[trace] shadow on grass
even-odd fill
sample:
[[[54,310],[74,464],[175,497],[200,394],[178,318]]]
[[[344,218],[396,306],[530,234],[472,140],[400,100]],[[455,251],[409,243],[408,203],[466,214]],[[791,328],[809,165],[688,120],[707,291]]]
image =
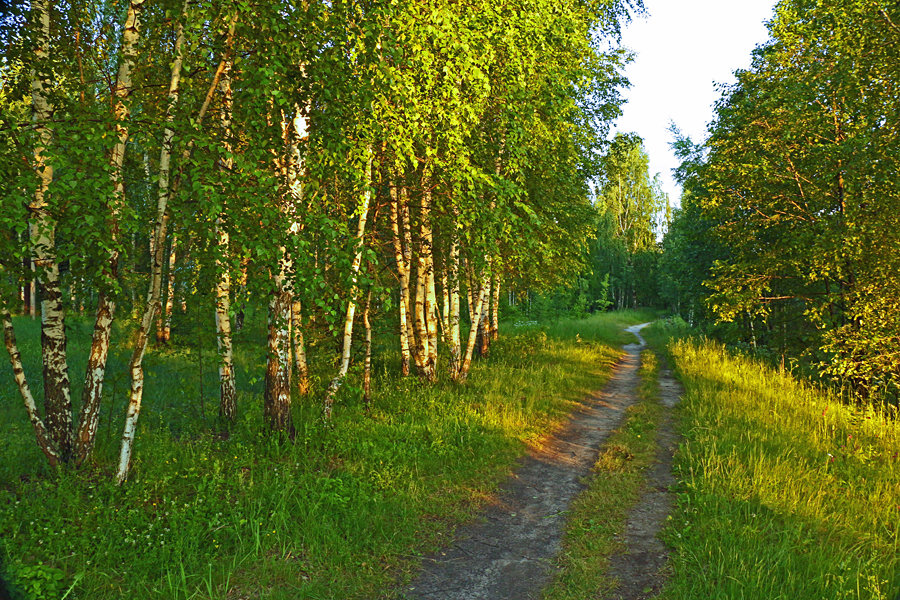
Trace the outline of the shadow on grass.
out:
[[[685,438],[674,465],[680,482],[677,511],[666,534],[673,549],[673,574],[666,596],[679,599],[736,598],[809,599],[832,598],[866,598],[894,600],[900,592],[900,504],[900,472],[896,449],[900,440],[899,422],[873,409],[861,410],[846,406],[822,390],[797,381],[758,362],[728,354],[721,346],[707,341],[682,339],[670,342],[668,350],[687,392],[678,412],[680,428]]]

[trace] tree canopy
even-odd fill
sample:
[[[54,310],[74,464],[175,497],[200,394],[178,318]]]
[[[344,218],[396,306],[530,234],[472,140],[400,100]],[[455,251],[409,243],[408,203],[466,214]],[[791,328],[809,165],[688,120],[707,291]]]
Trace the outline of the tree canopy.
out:
[[[686,140],[678,141],[686,159],[682,171],[686,197],[667,240],[674,297],[694,307],[703,296],[708,317],[721,323],[733,323],[731,336],[797,359],[820,374],[865,395],[876,393],[897,394],[900,372],[900,296],[896,274],[900,265],[900,192],[896,175],[900,158],[900,98],[897,87],[900,32],[897,7],[864,0],[836,4],[804,0],[782,0],[769,26],[771,39],[755,51],[752,68],[738,73],[738,81],[719,100],[709,137],[701,150],[692,152]],[[702,278],[706,290],[697,289]]]

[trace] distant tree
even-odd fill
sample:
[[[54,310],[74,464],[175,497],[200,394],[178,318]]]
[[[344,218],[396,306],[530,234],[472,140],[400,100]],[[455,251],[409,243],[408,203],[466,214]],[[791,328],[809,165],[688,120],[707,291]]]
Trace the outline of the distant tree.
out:
[[[611,294],[616,308],[633,307],[639,304],[650,305],[659,303],[655,274],[658,255],[657,240],[660,224],[665,222],[665,211],[668,204],[667,196],[662,192],[658,179],[651,178],[649,171],[649,158],[643,147],[643,141],[634,134],[621,134],[616,135],[603,161],[602,180],[596,204],[601,220],[593,268],[597,277],[609,276]]]

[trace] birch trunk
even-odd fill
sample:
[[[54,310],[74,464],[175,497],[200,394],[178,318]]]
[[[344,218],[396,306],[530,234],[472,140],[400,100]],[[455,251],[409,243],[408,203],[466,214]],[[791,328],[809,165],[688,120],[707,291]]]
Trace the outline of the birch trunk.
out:
[[[293,302],[289,278],[291,263],[285,246],[280,246],[279,272],[274,279],[273,297],[269,304],[267,346],[267,357],[263,413],[270,430],[287,433],[292,436],[294,432],[291,409],[291,380],[292,376],[291,353],[292,339],[291,335]],[[280,210],[285,213],[288,209],[287,194],[283,196]]]
[[[440,312],[439,319],[441,334],[441,341],[447,345],[449,342],[449,330],[450,296],[448,278],[448,268],[446,264],[443,264],[440,277],[441,283],[441,289],[442,311]]]
[[[459,275],[459,242],[458,235],[454,226],[451,242],[449,261],[448,287],[449,293],[448,342],[450,353],[450,360],[449,371],[453,377],[460,369],[461,350],[460,321],[460,287],[461,283]]]
[[[39,416],[36,403],[28,385],[17,344],[9,311],[4,307],[0,316],[3,324],[5,344],[9,355],[15,381],[24,402],[26,411],[35,433],[38,446],[45,455],[52,466],[59,464],[60,457],[55,445],[49,434],[46,426]]]
[[[148,301],[148,306],[142,320],[138,343],[136,343],[131,363],[132,380],[130,401],[127,410],[116,480],[120,485],[127,478],[136,430],[137,421],[140,413],[143,388],[143,374],[142,361],[153,320],[153,312],[156,303]],[[153,271],[148,297],[155,293],[158,299],[162,280],[163,243],[167,221],[165,209],[159,210],[160,201],[164,204],[177,188],[178,179],[171,183],[161,181],[158,200],[157,222],[158,226]],[[129,9],[129,14],[123,39],[123,56],[131,56],[131,60],[123,60],[119,75],[121,81],[125,64],[129,65],[126,76],[128,84],[126,90],[130,90],[130,65],[133,61],[134,45],[137,41],[137,14],[134,10],[143,4],[143,0],[132,0]],[[228,60],[227,56],[221,60],[197,117],[198,126],[202,123],[222,73]],[[173,64],[173,81],[170,77],[170,95],[170,104],[167,110],[167,122],[166,135],[171,130],[170,111],[174,109],[173,99],[177,99],[178,82],[181,68],[180,60],[176,60],[177,64]],[[226,54],[231,48],[237,15],[231,21],[226,44]],[[184,162],[189,157],[193,144],[193,140],[184,151],[182,157]],[[171,137],[168,137],[168,144],[164,143],[162,152],[167,152],[171,157]],[[163,169],[161,163],[161,177],[164,170],[167,179],[171,174],[168,167]],[[179,75],[175,77],[176,65]]]
[[[175,54],[170,81],[165,131],[161,150],[158,204],[158,212],[153,233],[149,239],[151,254],[151,279],[148,292],[148,302],[143,315],[130,366],[132,377],[132,398],[130,403],[135,401],[135,376],[140,382],[138,389],[142,389],[143,374],[141,364],[150,330],[160,305],[160,283],[167,218],[165,212],[169,191],[169,169],[173,131],[171,125],[173,119],[172,110],[177,100],[181,68],[181,49],[183,45],[183,26],[179,21],[176,38]],[[84,462],[92,453],[98,422],[103,383],[109,347],[109,339],[114,316],[115,305],[105,293],[101,293],[86,373],[78,431],[78,462]],[[112,161],[116,203],[114,210],[124,205],[124,185],[121,173],[128,133],[121,123],[128,115],[123,100],[131,91],[131,71],[134,61],[135,48],[138,38],[138,12],[143,2],[131,2],[123,38],[123,58],[118,75],[116,93],[119,99],[116,110],[118,122],[119,143],[114,151]],[[127,464],[123,467],[120,460],[120,484],[127,474]],[[114,274],[118,257],[114,250],[111,261]],[[149,170],[148,161],[145,155],[145,168]],[[127,438],[123,436],[123,452],[125,443]]]
[[[291,327],[293,338],[294,360],[294,366],[296,374],[298,392],[305,397],[309,392],[309,376],[307,358],[305,348],[305,343],[302,326],[302,306],[299,300],[294,299],[291,311]]]
[[[438,306],[436,294],[435,275],[434,269],[433,254],[429,253],[427,264],[426,297],[426,327],[428,338],[427,371],[427,377],[428,381],[434,381],[436,378],[436,374],[438,359]],[[431,242],[429,234],[429,244]]]
[[[415,362],[417,355],[416,350],[417,346],[415,328],[414,300],[410,286],[412,280],[413,256],[412,229],[408,191],[406,187],[401,187],[399,193],[400,202],[399,206],[402,232],[404,261],[407,276],[405,294],[407,322],[407,347],[409,348]]]
[[[492,341],[499,339],[499,309],[501,284],[499,274],[494,274],[492,284],[492,300],[490,326],[490,337]]]
[[[470,330],[465,353],[460,364],[460,368],[453,378],[460,383],[466,379],[470,368],[476,342],[478,328],[478,324],[481,320],[486,298],[490,285],[489,275],[485,274],[482,279],[475,300],[475,312],[474,319]]]
[[[52,75],[44,70],[50,61],[50,0],[36,0],[32,8],[40,33],[36,54],[40,72],[34,71],[31,86],[34,125],[37,141],[34,150],[34,163],[39,181],[28,209],[34,220],[29,229],[33,256],[41,298],[41,340],[46,434],[52,443],[59,460],[65,462],[71,458],[74,442],[67,357],[67,344],[58,265],[55,255],[55,224],[48,209],[47,194],[53,179],[53,166],[46,160],[45,153],[52,142],[53,132],[49,124],[53,109],[48,100],[46,86],[51,85]]]
[[[230,254],[230,236],[223,219],[224,207],[216,219],[216,233],[218,252],[216,263],[218,274],[215,291],[216,301],[216,311],[215,318],[219,359],[220,398],[219,415],[228,421],[233,422],[236,416],[236,388],[234,376],[230,309],[231,281],[229,261],[227,259]],[[222,168],[227,178],[233,167],[232,147],[231,143],[232,95],[230,74],[232,62],[228,61],[224,69],[220,83],[223,100],[221,111],[221,119],[224,136]]]
[[[491,287],[489,279],[487,285],[487,293],[485,293],[481,310],[481,315],[478,324],[477,342],[478,352],[480,357],[488,357],[491,339],[490,332],[490,327],[489,314],[491,297],[490,292]]]
[[[275,292],[269,310],[268,350],[264,404],[264,416],[271,430],[294,434],[291,411],[291,381],[292,373],[291,354],[293,342],[300,380],[301,393],[308,391],[308,374],[303,336],[300,330],[300,304],[293,302],[291,284],[288,277],[292,265],[286,247],[281,246],[279,272],[275,280]],[[285,215],[294,211],[294,200],[302,199],[302,184],[299,179],[303,166],[303,154],[290,140],[292,135],[288,121],[282,112],[282,131],[285,153],[277,163],[284,187],[280,210]],[[293,122],[293,134],[301,141],[308,137],[309,125],[306,115],[298,109]],[[299,224],[294,222],[289,231],[294,234],[299,233]],[[296,337],[292,337],[292,330],[296,332]]]
[[[164,242],[163,255],[163,266],[164,270],[162,278],[159,301],[157,312],[155,319],[155,339],[157,347],[163,343],[162,337],[164,326],[165,310],[165,306],[167,302],[168,296],[167,280],[168,276],[165,270],[169,262],[170,250]],[[150,255],[152,263],[153,253]]]
[[[392,237],[400,287],[399,317],[401,362],[401,373],[404,377],[410,374],[410,350],[409,339],[410,335],[408,318],[410,305],[410,271],[400,234],[400,206],[401,198],[393,184],[390,189],[391,199],[391,219]]]
[[[427,379],[428,343],[428,337],[426,317],[426,300],[427,272],[426,261],[420,248],[417,256],[416,283],[414,313],[414,336],[413,356],[419,377]]]
[[[427,381],[434,381],[437,349],[437,327],[435,319],[436,301],[432,244],[433,240],[430,223],[431,192],[427,188],[427,178],[423,176],[423,189],[419,207],[416,264],[416,287],[414,325],[415,334],[414,359],[419,377]]]
[[[175,271],[177,252],[177,235],[173,233],[167,260],[168,264],[167,286],[167,290],[164,303],[162,303],[162,315],[158,322],[159,326],[157,333],[157,340],[159,343],[168,344],[171,336],[171,323],[175,297]]]
[[[475,278],[472,265],[467,260],[466,265],[466,277],[467,307],[470,323],[474,328],[476,324],[476,309],[475,300],[476,292],[474,288],[475,284]]]
[[[340,367],[338,372],[331,382],[326,392],[324,403],[324,419],[329,420],[332,412],[334,397],[344,380],[349,369],[353,324],[356,307],[356,297],[358,293],[357,283],[364,247],[364,238],[367,216],[372,193],[372,169],[373,155],[370,147],[367,165],[366,186],[360,208],[360,214],[355,238],[356,252],[351,267],[352,283],[344,322],[343,341]]]
[[[228,421],[234,421],[236,414],[236,388],[234,376],[231,323],[230,314],[231,307],[230,302],[231,278],[226,265],[219,264],[220,272],[216,287],[216,308],[215,319],[217,335],[217,346],[219,357],[220,401],[219,415]],[[224,229],[222,223],[217,221],[218,237],[218,243],[221,252],[225,252],[229,246],[229,234]]]
[[[308,102],[304,110],[295,104],[295,116],[293,120],[293,136],[283,114],[283,134],[288,153],[284,175],[292,201],[291,213],[296,215],[297,207],[303,205],[306,171],[306,145],[309,134],[309,126],[308,115],[311,109]],[[298,393],[304,396],[308,394],[310,389],[309,372],[303,331],[302,306],[299,299],[293,298],[291,312],[291,324],[294,358],[294,367],[296,371]],[[290,228],[292,235],[299,235],[305,226],[298,220],[294,220]],[[300,70],[305,77],[305,65]]]
[[[371,366],[372,344],[372,331],[370,319],[370,314],[372,294],[372,289],[370,288],[367,295],[365,306],[363,313],[363,322],[365,330],[365,355],[363,385],[363,401],[367,411],[371,407]]]
[[[271,430],[293,434],[291,407],[291,383],[290,338],[292,301],[287,279],[288,268],[286,250],[283,246],[279,272],[274,281],[275,289],[269,308],[267,345],[268,349],[264,402],[264,418]]]
[[[112,326],[114,318],[114,305],[104,293],[100,294],[85,377],[77,438],[77,461],[80,465],[89,458],[93,450],[100,413],[100,407]]]
[[[160,157],[160,170],[155,227],[151,239],[153,254],[151,258],[151,276],[148,288],[147,299],[129,367],[131,378],[130,396],[116,479],[119,484],[124,482],[128,474],[137,420],[140,412],[144,384],[143,359],[160,303],[166,231],[168,222],[167,207],[170,192],[169,183],[171,150],[174,131],[172,127],[174,106],[177,102],[182,64],[182,50],[184,39],[183,23],[179,21],[176,34],[175,58],[171,70],[166,121]],[[137,42],[137,14],[132,12],[136,8],[133,0],[129,10],[130,27],[126,23],[126,31],[132,31],[131,38],[123,42],[123,55],[131,55],[122,63],[133,62],[134,46]],[[127,71],[120,69],[120,76],[126,83],[125,93],[131,92],[130,66]],[[81,424],[86,436],[81,439],[83,444],[87,443],[90,425],[89,417]],[[99,410],[99,395],[96,400]],[[96,419],[92,426],[96,430]],[[106,343],[108,349],[108,333]]]
[[[35,319],[37,314],[37,280],[35,274],[35,266],[33,258],[29,258],[29,269],[31,273],[31,277],[28,284],[28,290],[29,300],[28,307],[29,313],[32,319]]]
[[[247,293],[248,270],[250,259],[247,255],[241,261],[240,265],[239,286],[238,296],[240,297],[239,305],[235,313],[234,324],[234,331],[240,331],[243,329],[245,320],[245,313]]]
[[[436,377],[437,359],[437,328],[437,313],[438,307],[436,295],[433,238],[431,219],[432,192],[429,186],[425,184],[423,191],[421,216],[421,250],[425,263],[425,317],[426,333],[428,341],[427,348],[425,378],[429,381],[434,381]]]

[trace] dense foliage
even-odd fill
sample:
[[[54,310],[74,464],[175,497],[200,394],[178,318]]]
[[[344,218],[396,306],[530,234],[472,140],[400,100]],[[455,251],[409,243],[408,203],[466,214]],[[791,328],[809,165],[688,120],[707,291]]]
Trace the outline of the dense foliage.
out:
[[[227,426],[238,414],[233,344],[248,307],[268,306],[263,416],[269,428],[294,436],[291,394],[315,394],[329,419],[351,366],[364,364],[363,395],[370,398],[372,327],[395,337],[401,372],[434,382],[441,370],[457,381],[465,380],[476,347],[483,355],[497,334],[500,288],[548,289],[580,272],[595,224],[588,183],[599,174],[609,123],[618,114],[626,53],[617,47],[620,27],[641,4],[627,0],[507,2],[281,2],[37,0],[3,19],[0,101],[0,293],[7,350],[39,446],[51,464],[91,460],[107,369],[115,325],[128,324],[128,402],[117,479],[127,477],[144,391],[144,359],[154,333],[158,344],[178,343],[178,309],[202,304],[217,335],[221,422]],[[42,387],[21,357],[13,312],[38,313],[42,319]],[[73,313],[94,314],[87,362],[75,373],[67,352]],[[365,329],[364,357],[352,347]]]
[[[897,395],[900,384],[900,279],[900,193],[897,174],[900,163],[900,62],[900,12],[895,5],[865,0],[837,3],[808,0],[782,0],[769,26],[771,39],[755,51],[752,68],[738,73],[738,81],[720,99],[708,139],[700,149],[679,138],[685,196],[666,241],[667,295],[673,304],[696,319],[719,323],[725,337],[799,364],[864,396]]]

